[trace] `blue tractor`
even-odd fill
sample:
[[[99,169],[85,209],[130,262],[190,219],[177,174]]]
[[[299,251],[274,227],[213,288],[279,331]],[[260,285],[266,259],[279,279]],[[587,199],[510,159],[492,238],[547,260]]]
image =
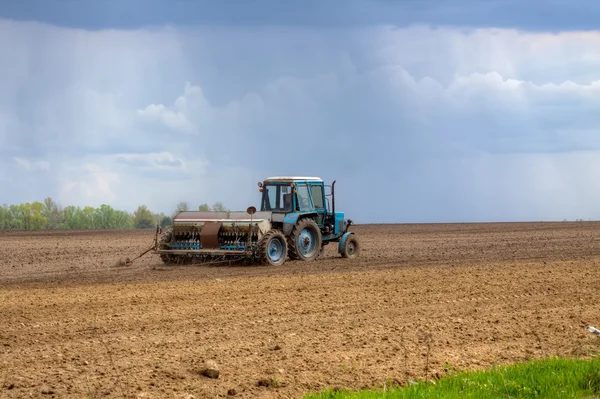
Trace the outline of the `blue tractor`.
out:
[[[332,242],[338,242],[338,253],[345,258],[356,258],[359,253],[359,243],[353,232],[349,231],[352,221],[344,219],[344,212],[335,212],[335,180],[330,187],[330,194],[325,193],[325,186],[322,179],[317,177],[270,177],[258,183],[261,196],[260,211],[251,205],[246,211],[181,211],[173,219],[173,226],[158,238],[161,230],[157,228],[154,250],[166,264],[191,262],[196,263],[243,260],[252,260],[274,266],[282,265],[288,257],[293,260],[312,261],[321,256],[325,246]]]
[[[352,224],[352,220],[344,218],[344,212],[336,212],[335,205],[335,181],[332,182],[330,195],[325,193],[325,185],[322,179],[318,177],[280,176],[268,178],[264,181],[258,183],[259,189],[262,193],[261,212],[271,212],[271,222],[272,228],[278,230],[286,237],[287,249],[282,253],[275,251],[272,261],[277,262],[275,257],[288,255],[291,260],[311,261],[322,255],[325,246],[332,242],[338,242],[338,253],[345,258],[355,258],[359,253],[359,243],[354,233],[348,230]]]

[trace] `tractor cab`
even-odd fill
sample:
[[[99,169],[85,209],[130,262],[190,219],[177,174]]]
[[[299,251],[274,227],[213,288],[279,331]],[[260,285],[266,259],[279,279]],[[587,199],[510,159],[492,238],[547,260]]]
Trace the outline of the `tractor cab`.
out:
[[[319,226],[325,239],[338,239],[352,222],[344,220],[344,213],[335,211],[335,180],[330,186],[326,186],[320,177],[292,177],[270,177],[258,183],[259,191],[262,192],[261,211],[272,211],[272,222],[281,227],[286,234],[290,232],[294,225],[300,218],[309,217]],[[326,195],[324,187],[330,187],[331,192]]]
[[[261,207],[261,211],[268,211],[285,214],[298,212],[303,213],[307,212],[326,213],[325,203],[326,199],[323,180],[317,177],[271,177],[259,183],[259,189],[262,193]]]

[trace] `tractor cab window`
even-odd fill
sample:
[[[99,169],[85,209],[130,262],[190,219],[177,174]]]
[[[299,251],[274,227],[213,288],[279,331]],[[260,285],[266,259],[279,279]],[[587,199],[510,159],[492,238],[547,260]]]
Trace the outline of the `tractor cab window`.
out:
[[[292,187],[290,186],[277,184],[279,185],[264,185],[263,190],[262,203],[261,210],[265,211],[282,212],[292,212]]]
[[[310,200],[308,188],[306,184],[299,184],[297,187],[297,193],[298,207],[300,211],[308,211],[312,210],[312,205]]]
[[[324,199],[323,186],[319,185],[313,184],[311,186],[311,195],[314,203],[315,209],[320,210],[324,209]]]

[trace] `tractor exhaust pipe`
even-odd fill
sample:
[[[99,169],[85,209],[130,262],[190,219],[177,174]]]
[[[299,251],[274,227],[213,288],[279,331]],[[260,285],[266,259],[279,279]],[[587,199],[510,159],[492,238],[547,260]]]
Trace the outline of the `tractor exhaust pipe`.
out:
[[[336,180],[334,180],[331,187],[332,201],[332,212],[335,217],[335,191],[334,187],[336,182]]]

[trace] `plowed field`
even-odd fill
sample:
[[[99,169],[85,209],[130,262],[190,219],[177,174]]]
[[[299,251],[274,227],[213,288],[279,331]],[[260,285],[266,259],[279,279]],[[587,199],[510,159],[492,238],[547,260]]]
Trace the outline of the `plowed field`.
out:
[[[129,267],[115,266],[120,257],[134,257],[152,244],[154,231],[0,233],[0,397],[104,397],[127,398],[300,397],[306,392],[330,387],[359,388],[442,376],[446,373],[553,355],[587,357],[600,353],[600,339],[583,329],[585,322],[600,327],[600,222],[529,223],[430,225],[364,225],[352,227],[363,244],[359,260],[340,259],[333,246],[327,248],[325,259],[310,263],[290,262],[279,268],[259,266],[163,266],[156,255],[147,254]],[[199,373],[207,360],[215,360],[221,371],[218,379],[209,378]]]

